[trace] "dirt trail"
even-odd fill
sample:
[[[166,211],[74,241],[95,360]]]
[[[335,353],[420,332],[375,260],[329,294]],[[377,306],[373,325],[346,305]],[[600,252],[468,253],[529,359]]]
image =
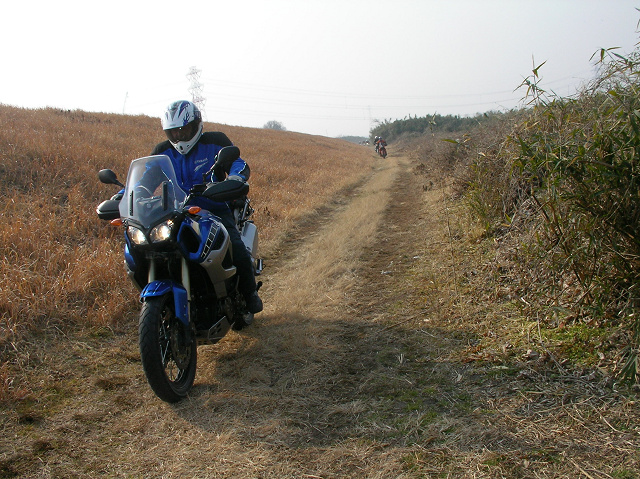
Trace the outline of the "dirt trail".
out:
[[[581,455],[598,454],[603,435],[593,423],[584,427],[593,433],[572,434],[567,421],[581,412],[575,409],[564,415],[562,395],[538,393],[526,378],[513,377],[513,368],[456,360],[456,353],[476,343],[477,333],[458,322],[453,305],[457,299],[452,285],[456,274],[451,252],[451,229],[442,190],[423,188],[425,179],[413,172],[414,164],[406,157],[393,156],[379,161],[361,185],[300,226],[278,252],[268,257],[262,292],[266,308],[249,329],[228,335],[220,344],[200,348],[196,383],[190,397],[174,407],[157,400],[145,382],[137,352],[135,325],[125,334],[110,335],[90,341],[62,341],[66,354],[52,354],[61,362],[51,365],[52,374],[60,374],[60,385],[70,391],[68,401],[53,411],[39,412],[27,408],[4,427],[2,473],[7,477],[99,477],[322,478],[419,478],[448,474],[452,477],[560,477],[585,467],[576,455],[563,463],[566,447]],[[592,394],[578,383],[567,400],[579,402],[580,390]],[[608,444],[630,442],[607,431]],[[536,427],[549,416],[556,422]]]

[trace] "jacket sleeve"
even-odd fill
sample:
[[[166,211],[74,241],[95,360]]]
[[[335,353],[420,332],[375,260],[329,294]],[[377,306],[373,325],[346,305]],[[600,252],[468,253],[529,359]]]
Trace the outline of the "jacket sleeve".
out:
[[[242,178],[245,182],[249,180],[250,174],[250,169],[247,163],[243,159],[239,158],[233,162],[230,169],[228,173],[229,176],[238,176]]]

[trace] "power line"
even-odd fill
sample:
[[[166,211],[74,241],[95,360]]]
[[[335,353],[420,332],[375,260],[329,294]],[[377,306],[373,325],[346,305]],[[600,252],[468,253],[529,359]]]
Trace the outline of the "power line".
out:
[[[252,97],[229,94],[216,95],[218,99],[224,99],[244,103],[286,106],[298,106],[320,108],[339,110],[369,110],[372,105],[377,109],[408,108],[431,108],[454,107],[478,106],[485,104],[519,101],[520,97],[503,98],[492,100],[482,101],[470,103],[458,103],[433,105],[417,104],[412,103],[403,105],[397,104],[377,104],[370,102],[359,104],[327,103],[323,103],[307,101],[299,101],[284,99],[280,100],[276,99],[266,99],[255,96]],[[446,96],[441,97],[433,97],[434,100],[440,100],[446,98]],[[474,95],[474,97],[480,97],[486,95]]]
[[[211,89],[216,90],[218,89],[217,85],[224,87],[235,87],[244,90],[248,90],[268,92],[277,92],[310,96],[323,97],[334,97],[340,99],[346,99],[385,100],[408,100],[413,101],[417,100],[438,99],[450,97],[476,97],[482,95],[497,95],[512,94],[513,90],[476,93],[425,95],[369,95],[358,93],[333,92],[318,90],[308,90],[304,89],[283,87],[268,85],[260,85],[242,82],[205,78],[204,81],[208,84],[212,84]]]
[[[261,117],[266,116],[276,116],[280,118],[287,118],[327,120],[360,120],[373,117],[370,106],[348,108],[332,107],[324,106],[328,109],[333,109],[335,114],[302,113],[287,111],[284,109],[271,109],[263,110],[222,107],[218,106],[214,109],[221,113],[241,114],[244,116]],[[413,112],[417,112],[421,110],[427,112],[450,108],[462,108],[488,106],[498,107],[502,104],[517,102],[522,98],[511,98],[498,100],[473,103],[461,104],[418,105],[374,107],[378,112],[382,110],[394,108],[402,108],[409,109]],[[336,110],[348,112],[350,114],[341,116],[336,114]],[[393,112],[382,115],[375,115],[381,117],[394,116]],[[356,111],[360,111],[363,115],[357,116],[353,115]],[[276,102],[266,102],[268,103],[279,104]]]

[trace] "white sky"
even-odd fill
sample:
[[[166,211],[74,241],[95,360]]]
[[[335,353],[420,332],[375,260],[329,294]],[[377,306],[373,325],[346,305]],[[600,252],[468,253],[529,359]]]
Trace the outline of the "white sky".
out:
[[[190,99],[188,73],[191,67],[199,69],[207,121],[259,128],[272,119],[281,122],[288,130],[329,136],[350,135],[367,136],[374,121],[435,113],[468,115],[518,106],[525,91],[514,91],[534,67],[543,62],[541,86],[564,96],[574,93],[581,83],[593,77],[592,54],[601,48],[620,47],[619,53],[630,53],[638,40],[639,0],[139,0],[110,0],[103,2],[60,0],[24,0],[7,2],[2,8],[0,86],[0,103],[31,108],[46,107],[160,116],[167,104],[178,99]]]

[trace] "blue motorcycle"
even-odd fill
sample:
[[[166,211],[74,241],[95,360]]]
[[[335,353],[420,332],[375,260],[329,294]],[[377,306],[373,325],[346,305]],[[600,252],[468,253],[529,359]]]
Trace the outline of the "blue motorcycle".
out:
[[[243,181],[232,179],[216,183],[208,182],[216,166],[203,176],[203,183],[186,192],[179,187],[173,166],[168,156],[158,155],[136,159],[131,163],[125,186],[120,183],[112,170],[101,170],[98,175],[101,182],[125,188],[123,193],[101,203],[97,209],[98,217],[124,227],[124,255],[127,274],[139,291],[142,307],[139,318],[139,345],[143,368],[149,384],[158,397],[170,403],[178,402],[188,394],[195,380],[198,345],[218,343],[231,329],[239,330],[252,323],[253,316],[247,309],[243,295],[238,292],[238,282],[229,235],[219,219],[207,211],[189,203],[196,196],[203,196],[216,202],[229,202],[244,243],[251,255],[256,276],[262,272],[263,262],[258,257],[258,231],[250,217],[254,211],[247,196],[250,186]],[[217,154],[216,165],[234,162],[240,155],[238,147],[225,147]]]

